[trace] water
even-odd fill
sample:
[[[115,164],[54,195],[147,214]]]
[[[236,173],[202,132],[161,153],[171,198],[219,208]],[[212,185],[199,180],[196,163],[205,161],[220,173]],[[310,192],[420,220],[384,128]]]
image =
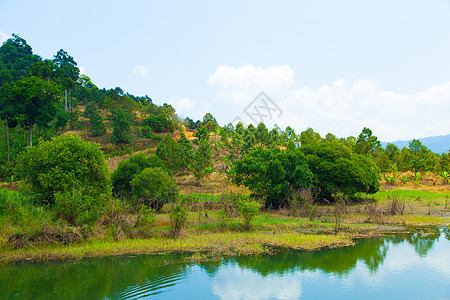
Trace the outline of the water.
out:
[[[64,262],[33,263],[21,262],[0,267],[0,299],[202,299],[450,299],[450,234],[448,230],[433,235],[423,236],[417,234],[365,240],[352,247],[311,252],[281,250],[277,255],[224,259],[220,261],[195,264],[185,262],[186,255],[127,256]]]

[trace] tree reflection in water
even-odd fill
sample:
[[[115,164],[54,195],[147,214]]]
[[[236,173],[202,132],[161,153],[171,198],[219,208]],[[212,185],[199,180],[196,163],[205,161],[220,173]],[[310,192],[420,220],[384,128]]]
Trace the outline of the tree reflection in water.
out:
[[[187,263],[185,259],[188,255],[152,255],[111,257],[99,259],[87,259],[76,261],[37,263],[29,263],[23,262],[0,266],[0,299],[18,298],[29,299],[69,299],[132,298],[136,296],[143,297],[165,292],[185,281],[189,275],[189,270],[195,267],[208,275],[204,281],[212,280],[224,265],[235,265],[241,269],[256,273],[264,278],[270,275],[272,279],[277,276],[284,278],[289,273],[300,271],[320,271],[340,277],[350,273],[361,262],[366,265],[370,273],[376,273],[384,262],[390,246],[406,242],[414,247],[415,252],[421,257],[426,256],[435,244],[441,234],[437,233],[432,235],[415,234],[411,235],[398,235],[389,237],[363,240],[351,247],[318,251],[298,251],[282,249],[275,256],[260,255],[236,258],[227,258],[218,261],[195,264]],[[450,240],[450,232],[448,227],[442,231],[442,236]]]

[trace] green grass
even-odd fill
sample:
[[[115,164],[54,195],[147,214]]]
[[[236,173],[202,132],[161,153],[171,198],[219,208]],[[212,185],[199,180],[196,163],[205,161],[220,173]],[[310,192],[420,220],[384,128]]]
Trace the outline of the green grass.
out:
[[[416,200],[419,198],[423,200],[431,200],[444,201],[448,199],[450,203],[450,191],[442,192],[431,191],[419,190],[414,190],[397,189],[393,190],[388,191],[384,190],[380,191],[373,195],[376,200],[383,201],[387,200],[388,196],[392,199],[392,197],[402,198],[409,201]]]
[[[76,259],[88,257],[130,254],[149,254],[175,252],[206,252],[221,255],[247,255],[270,252],[272,247],[285,247],[303,250],[315,250],[326,247],[339,247],[353,245],[351,238],[341,235],[308,235],[290,231],[278,232],[237,232],[228,231],[217,233],[211,233],[199,235],[190,235],[175,239],[170,239],[161,237],[148,239],[134,239],[117,242],[109,241],[97,241],[88,243],[65,246],[39,247],[33,249],[9,250],[0,251],[0,262],[5,262],[29,259],[34,260],[46,260],[59,258]]]

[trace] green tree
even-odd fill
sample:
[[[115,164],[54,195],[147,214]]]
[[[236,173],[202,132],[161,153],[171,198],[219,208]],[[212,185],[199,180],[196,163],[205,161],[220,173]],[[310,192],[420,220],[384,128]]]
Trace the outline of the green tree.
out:
[[[143,125],[148,126],[155,132],[159,133],[164,132],[173,132],[174,130],[174,126],[172,120],[167,117],[166,115],[162,114],[158,115],[152,115],[147,118],[143,121]]]
[[[252,130],[247,129],[244,134],[242,138],[243,140],[242,150],[242,154],[246,154],[254,148],[256,144],[256,140],[254,134]]]
[[[75,85],[78,79],[80,72],[75,61],[72,56],[70,56],[67,52],[62,49],[60,49],[54,57],[53,61],[59,68],[60,78],[59,82],[65,89],[65,111],[72,111],[72,105],[71,92]],[[69,102],[67,96],[67,92],[69,92]]]
[[[101,110],[97,108],[97,106],[95,102],[89,102],[86,107],[85,114],[85,116],[89,118],[91,127],[90,130],[90,135],[93,136],[100,136],[105,134],[106,133],[106,129],[101,116]]]
[[[131,143],[131,127],[133,120],[131,113],[127,110],[121,108],[117,108],[114,112],[113,119],[113,141],[120,144]]]
[[[300,147],[301,151],[305,154],[309,167],[314,175],[314,185],[320,192],[320,196],[324,198],[331,199],[332,195],[335,195],[341,192],[349,196],[354,196],[357,192],[374,193],[379,190],[378,170],[372,160],[362,155],[355,153],[342,143],[338,142],[311,144]]]
[[[135,176],[147,168],[160,168],[167,172],[167,168],[161,159],[155,155],[147,157],[143,153],[139,153],[131,156],[130,158],[120,161],[117,169],[113,172],[111,176],[114,194],[126,198],[130,198],[132,190],[131,184],[130,183]]]
[[[180,137],[177,141],[179,151],[180,167],[183,168],[188,168],[192,161],[194,154],[194,148],[191,142],[189,141],[184,133],[182,133]]]
[[[9,97],[1,102],[7,107],[14,106],[14,118],[23,126],[29,128],[30,140],[30,146],[32,146],[32,131],[35,124],[36,124],[40,127],[48,127],[49,122],[53,120],[57,110],[57,96],[60,90],[58,85],[51,81],[47,82],[40,78],[36,77],[27,77],[18,81],[13,85],[7,85],[8,93]]]
[[[194,132],[194,136],[197,138],[196,141],[199,145],[202,141],[209,141],[209,133],[206,127],[202,126]]]
[[[202,126],[204,126],[207,130],[209,132],[215,132],[216,130],[219,126],[214,116],[210,113],[206,113],[203,118]]]
[[[166,171],[161,168],[146,168],[134,177],[130,183],[132,190],[133,198],[135,202],[135,206],[138,207],[142,204],[146,205],[158,211],[161,209],[164,204],[175,201],[178,195],[178,188],[176,184]]]
[[[53,205],[55,201],[55,195],[59,192],[72,192],[78,190],[82,191],[82,195],[87,195],[95,198],[101,195],[109,196],[111,192],[111,185],[108,168],[105,159],[104,155],[98,144],[88,142],[77,136],[67,135],[54,137],[52,140],[42,142],[36,147],[28,147],[20,159],[18,168],[22,177],[30,183],[30,190],[34,195],[38,203],[43,204]]]
[[[203,140],[200,144],[193,157],[192,168],[194,175],[198,182],[202,178],[209,174],[212,170],[212,160],[211,147],[209,141]]]
[[[310,144],[314,144],[319,143],[322,139],[319,133],[315,132],[314,131],[312,128],[307,128],[305,131],[301,132],[300,137],[300,141],[302,146]]]
[[[181,153],[180,145],[169,135],[165,135],[161,141],[158,145],[156,150],[156,154],[167,166],[170,170],[175,171],[179,171],[184,167],[183,162],[183,158],[181,157]]]
[[[376,136],[372,135],[372,131],[368,128],[364,127],[357,139],[355,147],[355,152],[359,154],[365,155],[367,157],[375,157],[378,152],[382,149],[381,144],[378,140]]]
[[[287,199],[292,191],[299,188],[311,186],[313,176],[307,165],[304,155],[298,149],[292,150],[280,150],[279,148],[265,149],[261,147],[257,147],[256,149],[247,154],[240,160],[235,161],[235,173],[234,182],[239,185],[243,185],[248,187],[254,197],[264,199],[266,208],[270,207],[277,208],[287,204]]]
[[[256,142],[262,145],[266,145],[268,140],[269,134],[269,132],[264,123],[260,122],[257,126],[256,133],[255,131],[255,136]]]

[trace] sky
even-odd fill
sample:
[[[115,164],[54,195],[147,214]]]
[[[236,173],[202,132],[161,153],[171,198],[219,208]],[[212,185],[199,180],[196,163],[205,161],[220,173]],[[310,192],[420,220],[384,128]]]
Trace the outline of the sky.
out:
[[[248,124],[262,121],[271,129],[276,123],[283,129],[289,125],[298,133],[310,127],[323,136],[330,132],[340,137],[357,136],[364,127],[369,127],[379,139],[385,142],[450,134],[450,0],[391,0],[245,1],[196,1],[144,0],[114,1],[0,0],[0,42],[4,42],[14,32],[26,40],[36,54],[51,59],[60,48],[72,55],[79,67],[99,88],[121,87],[124,91],[138,96],[149,95],[156,104],[168,103],[174,106],[179,116],[201,119],[206,112],[212,113],[221,125],[239,121]]]

